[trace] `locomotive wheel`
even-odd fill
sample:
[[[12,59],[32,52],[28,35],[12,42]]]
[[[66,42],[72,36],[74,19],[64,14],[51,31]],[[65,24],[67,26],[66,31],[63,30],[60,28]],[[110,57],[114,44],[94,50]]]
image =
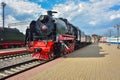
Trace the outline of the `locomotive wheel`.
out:
[[[65,47],[62,45],[61,44],[60,51],[60,56],[64,56],[65,55],[64,50],[65,52]]]
[[[57,58],[64,55],[64,52],[65,48],[62,44],[61,46],[61,43],[58,43],[54,45],[54,48],[55,58]]]
[[[64,56],[64,53],[60,53],[60,56]]]
[[[48,53],[49,60],[51,60],[55,58],[54,52],[52,51]]]

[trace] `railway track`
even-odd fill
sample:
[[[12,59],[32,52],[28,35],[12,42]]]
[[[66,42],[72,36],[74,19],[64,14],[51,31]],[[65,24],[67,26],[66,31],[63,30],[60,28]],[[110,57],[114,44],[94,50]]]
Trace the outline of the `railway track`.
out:
[[[36,67],[52,60],[46,61],[42,61],[34,59],[31,57],[32,53],[28,52],[22,52],[22,53],[8,54],[9,55],[0,56],[0,80],[3,80],[17,74],[30,69]]]
[[[0,56],[0,61],[5,60],[11,59],[15,58],[20,57],[31,55],[31,53],[29,52],[22,52],[24,53],[16,54],[9,54],[4,56]]]
[[[17,74],[25,71],[38,66],[47,62],[49,61],[41,61],[35,60],[31,60],[29,61],[28,61],[14,65],[1,69],[0,70],[0,79],[3,80],[7,78]]]
[[[31,58],[31,59],[28,59],[29,60],[23,61],[23,62],[19,62],[15,64],[9,65],[8,66],[5,66],[0,68],[0,80],[3,80],[7,78],[22,72],[30,69],[39,66],[39,65],[43,64],[49,61],[40,61],[40,60],[36,60]],[[6,57],[3,59],[8,58],[8,57]],[[7,59],[9,63],[9,59]],[[12,56],[13,57],[13,56]],[[29,57],[30,57],[30,56]],[[10,57],[9,57],[10,58]],[[22,57],[23,58],[23,57]],[[18,58],[19,59],[19,58]],[[15,59],[16,60],[16,59]],[[3,61],[4,61],[4,60]]]
[[[6,67],[20,63],[23,63],[21,62],[32,60],[31,55],[31,53],[20,53],[22,54],[18,54],[14,55],[16,54],[12,55],[11,55],[0,57],[0,69],[4,68],[5,67]]]

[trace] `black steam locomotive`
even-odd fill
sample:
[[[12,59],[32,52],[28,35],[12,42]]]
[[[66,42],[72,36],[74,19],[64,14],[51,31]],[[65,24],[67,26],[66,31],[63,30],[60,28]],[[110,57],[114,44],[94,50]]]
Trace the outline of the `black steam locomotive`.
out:
[[[69,22],[67,19],[61,18],[53,18],[53,13],[58,13],[54,11],[47,11],[48,15],[41,15],[36,21],[32,21],[30,24],[30,28],[26,30],[26,34],[25,43],[28,47],[29,45],[29,49],[32,53],[33,51],[33,58],[39,59],[41,60],[45,60],[52,59],[54,57],[69,53],[73,51],[74,51],[75,47],[77,46],[77,47],[81,45],[80,43],[82,38],[80,29],[79,28],[74,26],[70,23]],[[88,37],[84,36],[85,40],[87,40],[86,38]]]

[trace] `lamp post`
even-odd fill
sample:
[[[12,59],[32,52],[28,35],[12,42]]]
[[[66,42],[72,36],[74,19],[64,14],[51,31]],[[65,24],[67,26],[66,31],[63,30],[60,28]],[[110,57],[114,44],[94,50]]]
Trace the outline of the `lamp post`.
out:
[[[117,48],[120,48],[119,43],[119,31],[120,25],[117,25],[113,27],[117,29],[117,41],[118,45]]]
[[[6,5],[7,4],[3,2],[1,3],[3,10],[2,8],[3,12],[2,10],[2,14],[3,26],[3,30],[4,28],[4,19],[5,21],[4,14],[4,9]]]

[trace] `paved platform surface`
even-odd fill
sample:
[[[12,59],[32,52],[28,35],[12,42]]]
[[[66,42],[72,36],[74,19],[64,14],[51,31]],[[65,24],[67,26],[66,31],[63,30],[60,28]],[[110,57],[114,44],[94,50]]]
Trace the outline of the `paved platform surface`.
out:
[[[120,49],[115,48],[118,46],[114,45],[109,45],[111,46],[101,43],[99,44],[93,44],[91,45],[76,51],[74,53],[70,54],[65,57],[64,61],[62,61],[55,65],[46,69],[45,70],[40,72],[36,75],[32,77],[28,78],[28,80],[120,80]]]
[[[28,50],[24,47],[20,48],[15,48],[5,49],[1,49],[0,51],[0,55],[1,53],[14,52],[19,51]]]
[[[20,48],[16,48],[6,49],[1,49],[0,52],[0,57],[3,56],[7,56],[8,55],[21,53],[27,52],[27,49],[24,47]]]

